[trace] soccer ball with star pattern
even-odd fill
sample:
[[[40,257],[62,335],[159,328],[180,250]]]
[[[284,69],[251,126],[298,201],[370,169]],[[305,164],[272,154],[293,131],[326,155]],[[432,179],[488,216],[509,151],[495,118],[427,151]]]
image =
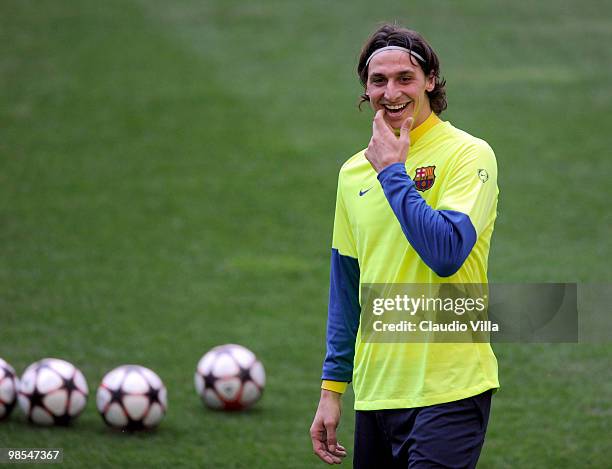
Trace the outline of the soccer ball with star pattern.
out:
[[[230,410],[243,410],[255,404],[261,397],[265,384],[265,371],[263,365],[250,350],[242,346],[234,344],[228,344],[213,348],[202,357],[198,363],[194,378],[196,390],[206,406],[213,409]]]
[[[18,394],[19,405],[30,422],[41,425],[67,425],[77,417],[84,409],[87,401],[88,387],[82,372],[72,364],[64,360],[53,358],[45,358],[30,365],[24,372],[20,380]]]
[[[167,391],[160,377],[150,369],[137,365],[124,365],[116,368],[105,375],[97,391],[96,402],[97,408],[103,419],[109,426],[123,430],[135,430],[152,429],[160,423],[165,414],[167,407]]]
[[[12,366],[2,359],[0,359],[0,421],[8,417],[14,408],[17,398],[17,390],[18,384],[15,372]]]

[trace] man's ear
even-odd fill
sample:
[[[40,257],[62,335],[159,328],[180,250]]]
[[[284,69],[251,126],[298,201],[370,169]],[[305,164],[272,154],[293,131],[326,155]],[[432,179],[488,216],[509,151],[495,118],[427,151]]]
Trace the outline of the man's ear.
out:
[[[431,92],[435,87],[435,76],[433,72],[432,71],[427,79],[426,90],[427,92]]]

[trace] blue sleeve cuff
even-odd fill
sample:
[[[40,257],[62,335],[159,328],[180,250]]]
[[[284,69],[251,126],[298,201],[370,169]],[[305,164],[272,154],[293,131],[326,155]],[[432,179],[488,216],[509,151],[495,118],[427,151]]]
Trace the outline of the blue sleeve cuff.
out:
[[[378,173],[377,177],[380,182],[383,186],[390,181],[392,181],[395,177],[399,177],[403,181],[412,183],[413,186],[414,184],[411,178],[407,175],[405,164],[400,162],[396,162],[386,167]]]

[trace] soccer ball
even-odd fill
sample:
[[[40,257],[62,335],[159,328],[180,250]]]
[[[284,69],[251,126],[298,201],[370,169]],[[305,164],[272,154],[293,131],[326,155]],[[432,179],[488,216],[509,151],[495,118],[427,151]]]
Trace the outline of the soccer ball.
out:
[[[0,420],[2,420],[10,415],[15,405],[17,397],[17,380],[15,370],[7,362],[0,358]]]
[[[41,425],[67,425],[85,409],[88,393],[88,387],[85,379],[80,370],[70,363],[64,360],[52,358],[47,358],[34,363],[27,367],[21,378],[18,393],[19,404],[29,421]]]
[[[97,391],[97,408],[105,422],[110,426],[124,430],[132,430],[151,429],[158,425],[164,416],[167,408],[167,391],[162,381],[156,373],[149,369],[138,365],[124,365],[116,368],[105,375]]]
[[[205,405],[213,409],[234,410],[243,410],[255,404],[262,395],[265,383],[265,371],[262,363],[258,360],[253,352],[242,346],[234,344],[228,344],[213,348],[202,357],[198,363],[194,378],[196,390],[202,399]]]

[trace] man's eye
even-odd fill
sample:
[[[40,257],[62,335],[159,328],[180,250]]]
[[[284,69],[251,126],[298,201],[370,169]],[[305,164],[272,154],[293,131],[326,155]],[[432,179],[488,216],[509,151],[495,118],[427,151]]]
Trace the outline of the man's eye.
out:
[[[384,82],[384,79],[380,78],[374,78],[373,80],[372,78],[372,83],[376,84],[380,84]]]
[[[400,80],[402,83],[407,83],[411,81],[411,77],[405,76],[406,77],[401,77]]]

